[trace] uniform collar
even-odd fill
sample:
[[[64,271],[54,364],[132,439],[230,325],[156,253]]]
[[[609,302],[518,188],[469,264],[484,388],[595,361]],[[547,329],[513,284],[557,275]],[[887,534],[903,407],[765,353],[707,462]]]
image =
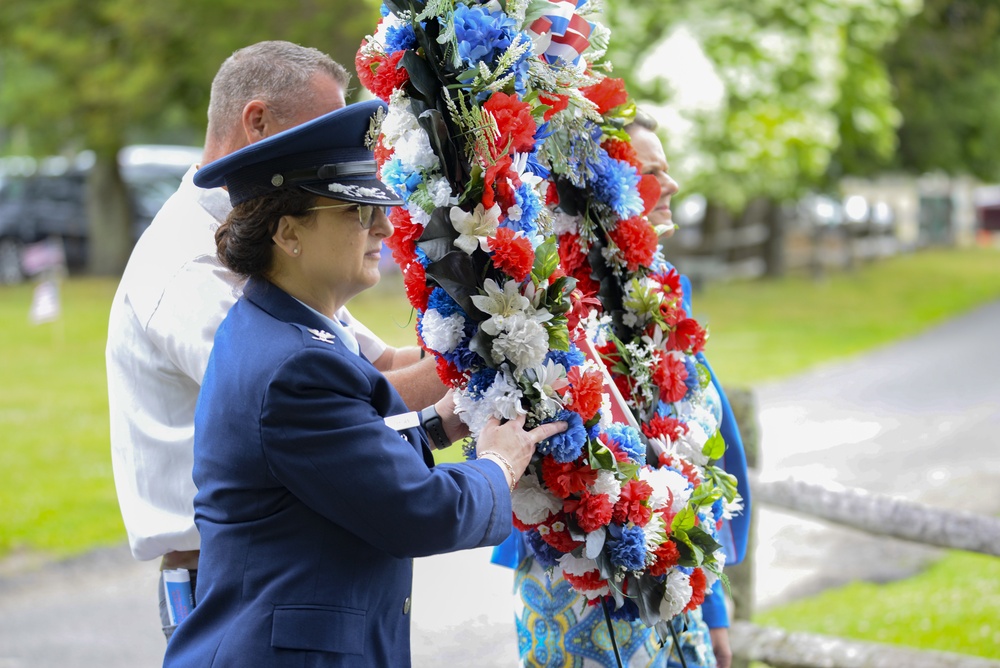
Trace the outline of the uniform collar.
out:
[[[324,332],[330,328],[330,320],[294,298],[272,283],[264,279],[250,278],[245,286],[243,294],[247,299],[272,316],[284,322],[302,325],[308,329]],[[343,335],[345,347],[350,349],[350,345]]]

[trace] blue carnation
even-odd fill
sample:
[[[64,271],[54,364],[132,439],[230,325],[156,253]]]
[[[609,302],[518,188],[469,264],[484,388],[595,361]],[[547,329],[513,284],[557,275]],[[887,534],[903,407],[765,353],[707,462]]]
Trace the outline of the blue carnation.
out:
[[[480,366],[482,363],[482,358],[468,347],[471,337],[466,337],[457,345],[455,349],[443,355],[442,356],[455,366],[458,370],[463,371]]]
[[[415,192],[423,180],[420,173],[404,166],[402,162],[397,158],[392,158],[383,165],[382,171],[381,180],[392,188],[402,199],[406,199]]]
[[[472,398],[480,398],[493,384],[497,374],[497,370],[487,367],[483,367],[472,374],[467,385],[467,390]]]
[[[563,463],[571,462],[577,459],[580,455],[587,438],[587,432],[579,415],[571,411],[563,410],[551,421],[564,421],[568,422],[568,428],[563,432],[547,439],[538,444],[537,451],[544,455],[550,455],[557,461]]]
[[[412,24],[406,23],[401,25],[389,27],[386,32],[386,52],[390,54],[403,50],[415,50],[417,47],[417,40]]]
[[[645,207],[638,190],[640,176],[633,165],[611,158],[604,149],[600,149],[598,159],[588,164],[593,175],[590,185],[596,199],[609,207],[623,220],[640,215]]]
[[[431,263],[430,258],[426,254],[424,250],[418,247],[417,247],[415,251],[416,260],[426,269]]]
[[[380,7],[380,16],[383,18],[387,17],[391,12],[387,6],[383,3]]]
[[[502,12],[495,13],[487,11],[480,7],[460,4],[456,7],[453,17],[456,38],[458,43],[458,55],[467,66],[474,66],[481,62],[493,65],[498,55],[510,47],[513,38],[517,33],[515,21]]]
[[[548,544],[544,540],[537,531],[527,531],[524,535],[529,548],[534,555],[536,560],[543,568],[547,568],[556,566],[562,553]]]
[[[562,366],[568,370],[573,367],[580,366],[585,363],[585,358],[581,351],[574,345],[570,343],[570,347],[569,351],[551,350],[546,354],[546,362],[551,361]]]
[[[604,432],[607,437],[617,445],[622,452],[626,454],[631,461],[640,463],[645,462],[646,449],[639,437],[638,432],[634,429],[623,424],[616,423],[609,426]]]
[[[464,312],[455,300],[441,287],[435,287],[428,299],[428,309],[437,309],[442,317],[447,317],[453,314],[458,313],[464,315]]]
[[[631,527],[622,527],[620,539],[608,541],[609,548],[608,555],[613,564],[629,570],[641,570],[645,565],[646,546],[644,533],[641,527],[635,526]]]
[[[700,386],[700,380],[694,358],[690,356],[686,356],[684,361],[687,372],[687,378],[685,379],[685,383],[689,391],[697,390]]]

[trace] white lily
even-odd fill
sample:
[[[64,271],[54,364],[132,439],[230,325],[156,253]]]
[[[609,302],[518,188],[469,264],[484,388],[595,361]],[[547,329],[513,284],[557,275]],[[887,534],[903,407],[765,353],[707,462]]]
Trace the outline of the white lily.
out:
[[[454,242],[456,246],[471,255],[478,246],[487,252],[487,238],[494,235],[499,225],[499,219],[501,211],[499,205],[495,204],[487,210],[481,203],[476,206],[474,211],[470,213],[456,206],[451,208],[450,217],[453,227],[460,235]]]

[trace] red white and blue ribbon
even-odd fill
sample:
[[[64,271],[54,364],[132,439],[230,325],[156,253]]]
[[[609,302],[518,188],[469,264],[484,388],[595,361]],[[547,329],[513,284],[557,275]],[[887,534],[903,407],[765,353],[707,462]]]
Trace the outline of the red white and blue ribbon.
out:
[[[590,43],[589,38],[593,29],[593,25],[578,15],[575,11],[588,0],[548,0],[549,7],[545,14],[533,21],[527,30],[533,40],[535,53],[550,64],[565,63],[576,63],[581,55],[588,47]]]

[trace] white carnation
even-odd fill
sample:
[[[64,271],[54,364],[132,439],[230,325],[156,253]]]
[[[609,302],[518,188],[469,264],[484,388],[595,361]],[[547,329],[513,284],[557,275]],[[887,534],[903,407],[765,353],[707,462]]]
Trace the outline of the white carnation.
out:
[[[504,330],[492,343],[491,354],[494,362],[498,364],[506,360],[510,361],[519,370],[541,365],[548,351],[549,336],[547,330],[535,320],[526,318],[523,314],[515,314],[506,320],[504,324]]]
[[[664,595],[659,607],[660,618],[670,619],[680,613],[690,601],[693,592],[688,575],[677,569],[673,569],[666,575]]]
[[[436,207],[442,207],[457,204],[457,199],[452,196],[451,186],[447,179],[439,176],[435,176],[430,179],[427,184],[427,189]]]
[[[639,473],[641,479],[649,484],[653,490],[649,500],[652,508],[656,510],[669,506],[670,511],[674,513],[678,512],[686,506],[691,494],[690,484],[686,478],[675,470],[667,468],[657,469],[642,468]]]
[[[569,233],[577,233],[579,229],[579,224],[582,219],[580,216],[571,216],[561,212],[556,212],[553,217],[553,226],[552,230],[555,235],[559,235]]]
[[[601,469],[598,473],[595,483],[591,486],[594,494],[605,494],[609,497],[609,501],[614,505],[620,499],[621,493],[621,486],[613,472]]]
[[[532,525],[541,523],[562,509],[562,501],[542,487],[534,475],[525,475],[520,480],[512,496],[512,507],[513,513],[521,523]]]
[[[424,343],[431,349],[441,353],[451,352],[460,343],[464,336],[464,329],[465,321],[463,316],[457,313],[445,317],[436,309],[432,308],[425,311],[421,321],[421,333]]]
[[[525,410],[521,407],[522,391],[507,373],[503,372],[497,374],[492,385],[483,395],[481,403],[491,405],[498,417],[510,420],[516,419],[519,414],[526,414]]]
[[[410,105],[407,97],[401,88],[394,92],[390,100],[389,109],[381,125],[380,129],[383,136],[383,142],[385,146],[395,148],[406,133],[421,129],[417,118],[410,110]]]

